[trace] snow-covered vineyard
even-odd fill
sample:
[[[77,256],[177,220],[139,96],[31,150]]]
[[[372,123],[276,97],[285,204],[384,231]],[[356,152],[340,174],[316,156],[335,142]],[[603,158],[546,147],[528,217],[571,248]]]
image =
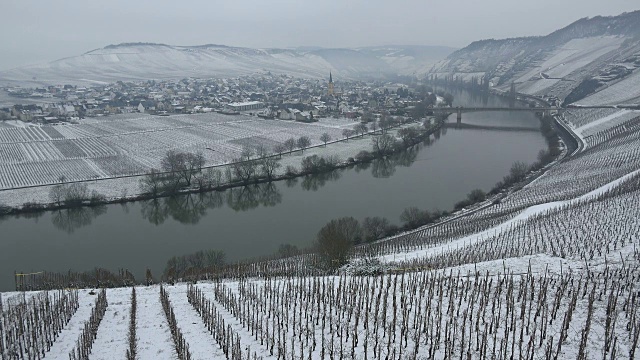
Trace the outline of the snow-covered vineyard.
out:
[[[191,285],[137,287],[135,299],[131,288],[110,289],[97,293],[84,290],[32,295],[26,306],[15,300],[21,294],[12,295],[3,307],[1,349],[4,359],[26,358],[81,359],[84,352],[91,359],[135,358],[146,359],[320,359],[513,358],[578,358],[635,358],[640,332],[640,299],[637,295],[640,272],[635,264],[617,267],[595,268],[588,272],[574,272],[568,269],[561,275],[551,270],[536,271],[529,269],[519,273],[494,274],[466,271],[422,272],[381,276],[296,277],[280,279],[229,281]]]
[[[205,157],[207,166],[227,163],[240,156],[244,145],[256,146],[261,144],[270,150],[292,137],[309,136],[312,146],[321,144],[320,135],[327,132],[333,139],[341,139],[343,130],[354,126],[353,121],[346,119],[323,119],[317,123],[308,124],[291,121],[269,120],[239,115],[234,116],[210,113],[190,115],[177,115],[162,117],[140,114],[131,114],[108,118],[83,120],[81,124],[11,128],[0,128],[0,190],[27,186],[56,184],[62,175],[69,181],[101,179],[148,173],[153,168],[160,169],[160,159],[171,149],[195,153],[201,152]]]
[[[310,264],[305,257],[238,268],[237,274],[214,282],[184,283],[135,287],[135,297],[131,287],[102,291],[88,289],[53,292],[3,293],[0,342],[3,359],[24,358],[87,358],[192,359],[411,359],[428,358],[625,359],[637,357],[640,344],[640,138],[638,112],[594,110],[578,118],[569,112],[564,119],[585,142],[584,151],[548,169],[546,173],[520,190],[507,195],[499,202],[470,214],[356,249],[353,262],[336,276],[313,274],[283,278],[267,276],[286,269],[294,275],[297,269],[309,272]]]

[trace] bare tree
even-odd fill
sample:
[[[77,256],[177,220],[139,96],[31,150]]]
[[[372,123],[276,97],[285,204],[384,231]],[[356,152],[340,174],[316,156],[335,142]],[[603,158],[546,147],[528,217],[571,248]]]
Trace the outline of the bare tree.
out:
[[[362,230],[357,220],[352,217],[343,217],[345,218],[335,219],[326,224],[319,232],[317,236],[317,246],[320,253],[325,259],[329,267],[336,268],[346,263],[349,253],[354,245],[360,241],[362,236]]]
[[[300,148],[303,153],[305,151],[303,150],[310,146],[311,142],[310,138],[307,136],[302,136],[297,140],[297,144],[298,148]]]
[[[263,175],[270,181],[271,181],[275,173],[281,166],[278,159],[272,156],[270,157],[264,157],[260,159],[260,168]]]
[[[233,170],[231,164],[230,166],[226,166],[224,171],[225,179],[227,183],[232,183],[234,180]]]
[[[256,170],[258,164],[256,160],[246,160],[239,158],[240,159],[235,159],[232,165],[233,173],[237,179],[241,180],[245,184],[249,183],[252,178],[256,175]]]
[[[280,144],[280,143],[276,145],[275,145],[273,149],[274,153],[276,153],[280,155],[281,156],[283,152],[284,152],[288,149],[287,148],[284,144]]]
[[[268,154],[268,152],[264,144],[260,143],[255,148],[255,154],[257,158],[262,158],[267,156]]]
[[[154,196],[158,195],[162,190],[163,180],[162,176],[156,169],[152,169],[150,173],[140,179],[140,187],[142,192],[150,194]]]
[[[240,158],[243,160],[249,160],[254,154],[254,149],[248,146],[244,146],[242,149]]]
[[[88,198],[88,185],[84,183],[72,183],[64,188],[63,201],[64,204],[74,206],[82,204],[82,202]]]
[[[205,164],[205,160],[204,156],[201,152],[195,153],[197,154],[189,153],[183,154],[183,163],[180,167],[180,172],[182,177],[185,181],[187,186],[190,186],[192,178],[195,174],[202,172],[202,168]]]
[[[378,128],[378,122],[374,120],[373,119],[370,123],[370,127],[374,134],[375,134]]]
[[[398,132],[398,134],[402,139],[406,146],[414,143],[419,139],[421,134],[419,129],[416,127],[407,127],[405,128],[401,128]]]
[[[161,169],[165,172],[176,173],[180,168],[183,162],[183,154],[175,150],[168,150],[161,161]]]
[[[364,239],[370,242],[378,239],[384,236],[389,228],[389,222],[386,218],[380,217],[366,217],[363,222]]]
[[[320,136],[320,140],[324,143],[325,147],[326,147],[327,142],[331,141],[331,136],[329,134],[325,132]]]
[[[389,127],[390,123],[389,122],[388,117],[384,116],[379,120],[378,124],[380,128],[382,133],[384,134],[385,130]]]
[[[361,134],[361,136],[364,136],[368,129],[367,125],[363,123],[360,123],[354,126],[354,131]]]
[[[409,207],[404,210],[401,215],[400,218],[401,221],[404,222],[407,227],[414,228],[423,225],[427,223],[431,220],[431,214],[426,210],[421,210],[416,207]]]
[[[291,257],[297,255],[301,252],[300,251],[297,246],[290,244],[281,244],[279,247],[278,251],[278,255],[283,258]]]
[[[296,139],[294,138],[289,138],[284,142],[284,146],[289,150],[289,153],[293,153],[292,152],[295,148],[297,144]]]
[[[50,189],[49,193],[49,197],[52,203],[56,204],[58,206],[60,205],[63,199],[64,195],[64,185],[55,185]]]
[[[208,168],[205,174],[205,178],[206,178],[210,188],[214,188],[219,187],[222,183],[222,177],[223,175],[221,170],[212,168]]]
[[[485,200],[486,198],[486,194],[483,190],[479,189],[474,189],[467,195],[467,199],[472,203],[480,202]]]
[[[512,168],[511,166],[509,177],[511,178],[512,182],[516,182],[520,181],[524,179],[529,169],[529,167],[526,163],[518,161],[514,163],[513,162]]]
[[[342,131],[342,135],[348,140],[350,136],[352,136],[354,133],[354,131],[350,129],[345,129]]]
[[[392,152],[397,142],[395,138],[391,135],[389,133],[373,137],[372,140],[373,151],[377,153],[378,155],[383,156],[388,154]]]
[[[180,185],[181,180],[185,180],[186,186],[190,186],[193,176],[201,171],[205,163],[204,155],[200,152],[196,154],[179,152],[175,150],[169,150],[161,160],[161,166],[163,171],[169,173],[165,178],[165,180],[172,184],[173,189],[176,190]]]

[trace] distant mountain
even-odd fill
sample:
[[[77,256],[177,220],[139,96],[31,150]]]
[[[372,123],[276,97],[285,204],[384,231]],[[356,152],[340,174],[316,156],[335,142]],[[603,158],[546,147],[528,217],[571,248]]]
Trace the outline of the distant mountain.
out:
[[[389,75],[414,73],[418,71],[426,72],[436,62],[455,50],[449,48],[422,46],[392,46],[381,48],[341,49],[327,49],[315,47],[304,47],[292,49],[257,49],[210,44],[197,46],[179,46],[151,43],[124,43],[90,51],[84,54],[37,65],[26,66],[0,72],[0,85],[20,84],[25,85],[72,83],[89,83],[112,82],[118,80],[137,80],[194,77],[224,77],[263,72],[285,73],[303,77],[326,77],[330,71],[340,78],[379,78]]]
[[[434,65],[454,52],[455,48],[440,46],[427,46],[405,45],[401,46],[391,45],[386,46],[368,47],[357,48],[358,51],[375,57],[385,62],[399,74],[406,75],[419,75],[424,74],[430,71]]]
[[[430,73],[435,76],[454,75],[465,79],[485,77],[497,88],[507,90],[514,81],[518,91],[531,94],[553,94],[572,102],[576,101],[597,90],[620,80],[634,72],[640,65],[640,10],[615,16],[584,18],[546,36],[514,38],[499,40],[492,39],[477,41],[464,48],[454,52],[435,66]]]

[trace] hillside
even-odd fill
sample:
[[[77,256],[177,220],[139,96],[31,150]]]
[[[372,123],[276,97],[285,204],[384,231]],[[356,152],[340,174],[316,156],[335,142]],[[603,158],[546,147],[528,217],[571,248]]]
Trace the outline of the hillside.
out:
[[[326,77],[329,71],[342,78],[382,77],[386,75],[397,74],[424,73],[436,62],[447,56],[453,49],[440,47],[418,46],[388,46],[384,52],[374,48],[348,49],[300,48],[296,49],[256,49],[218,45],[182,46],[148,43],[128,43],[116,45],[111,45],[76,56],[61,59],[52,62],[0,71],[0,85],[8,85],[76,83],[86,84],[124,80],[164,79],[191,77],[230,77],[259,72],[267,72],[284,73],[300,77]]]
[[[451,75],[469,79],[473,76],[479,77],[486,76],[496,88],[508,91],[511,82],[515,82],[518,92],[534,95],[555,95],[571,103],[582,99],[592,93],[628,77],[640,67],[640,10],[616,16],[584,18],[546,36],[477,41],[462,49],[458,50],[436,65],[431,73],[438,76]]]
[[[0,293],[0,358],[106,359],[117,358],[163,359],[523,359],[635,359],[640,349],[640,111],[612,108],[562,110],[554,122],[581,144],[575,152],[564,151],[555,161],[538,170],[530,170],[523,183],[425,226],[376,241],[353,246],[346,263],[338,268],[331,259],[315,253],[229,264],[225,267],[207,266],[196,257],[188,264],[174,265],[159,279],[149,274],[137,283],[123,271],[111,276],[98,269],[83,274],[34,272],[16,282],[16,287],[33,291]],[[498,89],[507,89],[513,80],[521,93],[556,94],[584,105],[631,103],[640,100],[640,45],[636,34],[639,12],[618,17],[585,19],[545,37],[481,41],[457,52],[439,65],[437,74],[453,74],[466,77],[488,74]],[[82,156],[69,150],[90,150],[83,140],[94,132],[96,153],[107,148],[97,141],[121,141],[137,159],[152,158],[135,147],[147,141],[162,140],[161,149],[206,137],[205,132],[237,134],[241,127],[217,116],[197,119],[188,115],[161,120],[157,133],[135,131],[148,120],[143,117],[123,119],[112,129],[106,119],[60,129],[0,132],[6,139],[5,155],[19,156],[18,146],[32,157],[66,151],[75,161]],[[238,57],[266,64],[277,58],[281,68],[300,66],[310,69],[325,63],[340,71],[369,73],[377,68],[394,69],[396,58],[408,69],[419,55],[385,48],[346,50],[256,50],[206,46],[186,51],[178,62],[175,47],[137,44],[98,50],[100,70],[109,58],[116,70],[121,59],[132,65],[135,57],[158,60],[146,65],[151,73],[170,63],[191,64],[195,57],[221,59]],[[276,140],[288,130],[258,119],[250,143],[270,132]],[[343,124],[330,119],[315,125],[287,125],[298,129],[319,126],[337,136]],[[216,60],[217,71],[242,71],[250,63]],[[95,156],[109,166],[109,153]],[[47,173],[35,167],[32,179]],[[147,48],[151,56],[137,54]],[[156,55],[166,51],[167,61]],[[137,53],[124,53],[134,47]]]

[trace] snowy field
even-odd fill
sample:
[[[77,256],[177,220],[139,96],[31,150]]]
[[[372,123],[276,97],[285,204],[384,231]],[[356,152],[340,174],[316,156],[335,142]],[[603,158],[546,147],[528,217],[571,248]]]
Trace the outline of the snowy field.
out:
[[[480,268],[466,266],[438,271],[376,276],[295,277],[283,279],[253,279],[212,283],[165,285],[168,308],[163,308],[160,286],[137,287],[136,333],[132,346],[140,359],[178,359],[177,348],[191,359],[323,359],[338,358],[353,359],[476,358],[488,355],[495,359],[520,358],[633,358],[640,329],[640,300],[636,295],[640,273],[636,267],[615,263],[580,271],[577,266],[562,269],[537,262],[547,260],[541,256],[523,258],[519,261],[490,262]],[[131,288],[107,289],[107,309],[98,326],[89,359],[122,358],[129,346],[128,314],[131,308]],[[79,290],[78,307],[48,350],[43,350],[45,358],[66,359],[73,350],[97,298],[87,290]],[[26,336],[19,336],[14,343],[1,343],[6,354],[21,349],[27,355]],[[12,319],[14,308],[7,308],[4,319]],[[5,320],[5,330],[13,324]]]
[[[226,163],[239,156],[243,145],[254,146],[264,143],[269,149],[291,137],[310,136],[313,147],[306,150],[283,154],[280,162],[282,166],[276,172],[281,175],[285,173],[286,166],[292,166],[299,170],[303,158],[310,155],[326,156],[335,155],[343,161],[363,150],[371,151],[371,135],[359,136],[343,141],[342,130],[351,129],[357,123],[351,120],[327,118],[311,124],[305,124],[280,120],[266,120],[236,116],[229,119],[239,121],[243,128],[241,137],[221,139],[207,144],[198,134],[200,128],[165,129],[169,133],[187,131],[191,140],[172,144],[173,147],[162,147],[161,143],[168,142],[159,135],[155,138],[148,138],[136,143],[127,144],[123,142],[127,135],[113,135],[124,145],[111,147],[104,151],[122,151],[113,162],[123,158],[126,164],[133,162],[141,163],[142,158],[150,159],[151,166],[128,167],[121,164],[110,172],[98,166],[105,159],[86,157],[77,159],[47,160],[44,156],[41,162],[30,162],[25,165],[18,163],[3,165],[0,160],[0,167],[5,166],[16,172],[26,166],[34,172],[34,177],[41,179],[41,183],[57,183],[58,176],[65,174],[66,168],[59,168],[61,164],[69,164],[69,161],[75,161],[77,172],[90,172],[92,181],[85,182],[90,192],[94,190],[108,199],[126,198],[140,194],[140,176],[136,176],[110,179],[110,177],[131,174],[145,174],[152,168],[159,168],[160,159],[169,148],[187,151],[196,151],[201,150],[207,159],[205,166],[209,166]],[[30,202],[42,204],[50,202],[49,194],[52,186],[45,186],[0,191],[0,204],[8,206],[20,206],[26,202]],[[31,184],[35,180],[12,173],[0,173],[0,180],[12,176],[7,182],[22,184]],[[158,119],[163,120],[168,118],[145,116],[141,118],[130,116],[117,121],[125,122],[124,126],[133,126],[140,119],[152,122]],[[113,142],[100,136],[88,139],[63,140],[71,142]],[[83,125],[63,125],[52,128],[65,128],[60,132],[67,133],[79,130],[68,127],[79,127]],[[319,139],[320,135],[326,132],[333,138],[325,147]],[[37,172],[37,167],[47,165],[53,170],[48,175]],[[222,157],[222,152],[213,152],[205,148],[225,149],[229,151]],[[105,127],[109,120],[91,121]],[[220,115],[207,115],[194,117],[198,120]],[[226,125],[204,124],[209,128],[218,128]],[[105,177],[95,177],[99,168]],[[42,143],[54,143],[58,140],[43,140]],[[122,150],[125,146],[132,148],[126,152]],[[266,127],[272,130],[268,132],[261,131]],[[67,172],[67,180],[73,180]],[[2,144],[0,144],[0,154],[2,154]],[[118,128],[116,124],[107,125]],[[84,179],[80,175],[77,180]],[[263,122],[270,121],[271,125]]]
[[[302,77],[324,77],[331,69],[336,75],[336,68],[321,56],[286,50],[273,51],[247,48],[237,48],[213,45],[193,47],[172,46],[157,44],[131,44],[119,46],[110,46],[54,61],[24,66],[0,72],[3,85],[8,84],[31,86],[70,83],[90,85],[114,82],[118,80],[177,79],[188,77],[230,77],[269,71]]]
[[[225,359],[399,359],[490,358],[628,359],[638,356],[640,331],[640,204],[640,134],[634,118],[597,132],[598,142],[570,160],[560,163],[523,189],[507,196],[502,203],[450,222],[376,243],[358,251],[350,270],[336,276],[303,276],[284,278],[253,277],[216,282],[180,283],[137,287],[135,336],[130,337],[131,287],[106,290],[108,306],[96,330],[89,359],[122,358],[128,349],[134,348],[139,359]],[[0,350],[8,354],[20,347],[26,352],[35,347],[48,358],[69,358],[96,304],[97,291],[77,290],[77,305],[61,328],[38,331],[55,339],[50,347],[17,335],[12,341],[0,340]],[[28,312],[46,298],[61,302],[59,294],[36,292],[2,294],[2,324],[5,333],[28,317],[15,315]],[[375,258],[392,272],[377,276],[350,275],[358,266],[357,258]],[[592,130],[609,123],[615,117],[610,114],[593,120]]]
[[[528,71],[514,81],[519,84],[518,91],[524,93],[533,95],[542,93],[565,77],[577,70],[582,68],[604,55],[619,48],[625,39],[624,37],[602,36],[586,38],[573,39],[568,42],[551,53],[544,62]],[[545,80],[543,73],[549,78]]]
[[[6,358],[27,358],[37,350],[47,358],[66,359],[79,345],[80,336],[89,333],[90,359],[123,358],[128,350],[134,348],[138,359],[334,359],[400,359],[489,358],[628,359],[638,356],[640,333],[640,209],[640,121],[624,112],[595,115],[592,120],[573,123],[573,127],[594,132],[592,145],[581,153],[555,166],[523,189],[506,196],[502,202],[468,216],[359,248],[349,269],[336,276],[245,277],[241,280],[137,286],[135,324],[131,325],[132,288],[106,289],[107,308],[93,329],[88,326],[99,292],[88,289],[66,290],[64,299],[58,292],[2,293],[2,333],[0,350]],[[30,314],[57,317],[46,311],[67,300],[70,304],[58,327],[34,327]],[[355,276],[352,272],[379,264],[392,271],[382,275]],[[27,326],[27,333],[13,330],[18,326]],[[353,145],[366,139],[343,143]]]
[[[291,121],[259,119],[255,117],[212,114],[180,115],[161,117],[139,114],[130,114],[106,118],[83,120],[80,124],[48,126],[0,127],[0,191],[15,188],[56,184],[62,175],[69,181],[103,180],[118,177],[145,174],[152,169],[159,169],[161,159],[169,149],[193,153],[202,152],[206,161],[205,166],[223,165],[239,157],[243,148],[264,145],[269,152],[289,138],[310,137],[312,146],[321,145],[320,136],[327,132],[334,141],[343,139],[342,130],[354,128],[356,122],[346,119],[322,119],[318,122],[308,124]],[[354,156],[359,150],[370,149],[370,140],[359,139],[333,143],[326,148],[339,156]],[[90,186],[108,197],[121,196],[123,191],[131,195],[137,193],[137,180],[124,180],[118,183],[119,194],[115,194],[111,191],[100,191],[102,187],[113,188],[111,181]],[[293,163],[298,167],[301,159],[296,151],[293,156],[285,156],[284,166]],[[0,192],[0,202],[14,203],[9,199],[19,195]],[[26,193],[37,202],[41,202],[38,194],[42,189],[31,189]],[[315,153],[321,149],[309,149],[304,155]]]
[[[584,99],[577,102],[577,104],[588,106],[605,105],[634,104],[640,103],[640,70],[636,70],[632,74],[617,82],[591,95]]]

